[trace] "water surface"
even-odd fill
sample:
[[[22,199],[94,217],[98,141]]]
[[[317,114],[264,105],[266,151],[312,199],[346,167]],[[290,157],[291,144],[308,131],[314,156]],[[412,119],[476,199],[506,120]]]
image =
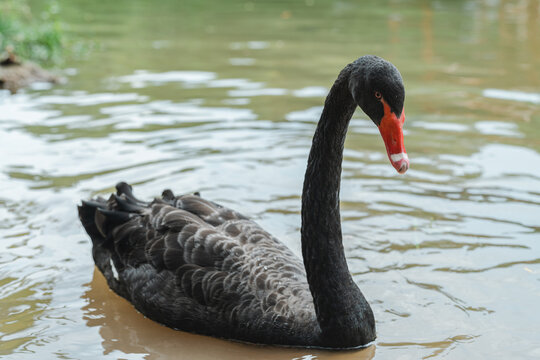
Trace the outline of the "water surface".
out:
[[[10,359],[58,358],[65,359],[462,359],[540,358],[540,167],[540,1],[368,1],[364,2],[309,0],[292,3],[228,1],[160,1],[57,1],[60,17],[73,44],[88,50],[67,59],[63,71],[69,82],[52,88],[40,86],[12,95],[0,92],[0,354]],[[115,183],[123,179],[133,184],[139,197],[152,198],[168,187],[179,193],[200,191],[205,197],[247,213],[299,254],[300,194],[307,154],[325,95],[343,65],[369,52],[389,59],[400,69],[406,85],[406,144],[412,168],[400,177],[389,163],[377,129],[360,110],[354,115],[347,140],[341,192],[344,242],[351,272],[371,304],[377,320],[378,340],[364,351],[337,353],[309,350],[251,346],[174,331],[147,320],[122,299],[110,292],[92,263],[90,243],[76,217],[78,199],[111,192]],[[33,8],[44,6],[35,0]]]

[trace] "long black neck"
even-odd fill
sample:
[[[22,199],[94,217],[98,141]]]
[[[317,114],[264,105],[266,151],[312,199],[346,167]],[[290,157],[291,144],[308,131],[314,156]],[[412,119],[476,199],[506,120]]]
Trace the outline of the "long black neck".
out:
[[[313,298],[318,321],[321,328],[321,346],[347,347],[358,346],[372,341],[375,337],[375,328],[373,314],[369,305],[351,277],[347,265],[342,242],[339,196],[344,143],[349,123],[357,105],[353,98],[349,89],[349,77],[354,65],[350,64],[340,74],[329,93],[314,136],[305,176],[302,199],[302,228],[301,232],[303,257],[310,288]]]

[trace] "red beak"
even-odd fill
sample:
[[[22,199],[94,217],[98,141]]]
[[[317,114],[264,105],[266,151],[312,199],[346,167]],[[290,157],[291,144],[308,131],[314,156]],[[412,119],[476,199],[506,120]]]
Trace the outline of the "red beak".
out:
[[[384,115],[379,125],[379,130],[384,141],[389,159],[393,166],[400,174],[404,174],[409,169],[409,160],[404,145],[403,128],[403,124],[405,120],[404,109],[401,113],[401,116],[398,118],[395,113],[391,111],[390,106],[381,98],[384,108]]]

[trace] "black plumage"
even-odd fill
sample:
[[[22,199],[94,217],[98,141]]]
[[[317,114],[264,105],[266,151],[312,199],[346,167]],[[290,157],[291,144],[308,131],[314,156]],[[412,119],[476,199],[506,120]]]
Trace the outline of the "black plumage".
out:
[[[372,310],[353,280],[347,268],[342,242],[339,207],[339,188],[344,141],[348,124],[357,105],[375,107],[363,94],[365,90],[360,78],[381,79],[380,84],[385,84],[391,80],[400,82],[394,88],[403,88],[399,72],[389,63],[377,57],[368,56],[348,65],[340,74],[329,94],[315,134],[306,172],[302,201],[302,250],[304,263],[283,244],[251,220],[237,212],[202,198],[199,194],[176,196],[169,190],[165,190],[160,198],[148,203],[135,198],[130,185],[120,182],[116,187],[118,191],[107,200],[100,198],[83,202],[79,209],[81,222],[93,241],[93,255],[96,265],[104,275],[111,289],[131,302],[141,313],[158,322],[177,329],[236,340],[266,344],[347,348],[361,346],[375,340],[375,324]]]

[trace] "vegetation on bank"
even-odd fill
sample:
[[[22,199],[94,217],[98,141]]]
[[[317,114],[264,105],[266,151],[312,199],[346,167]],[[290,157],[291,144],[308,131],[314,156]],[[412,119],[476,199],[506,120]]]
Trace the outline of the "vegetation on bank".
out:
[[[0,3],[0,60],[6,57],[6,51],[12,52],[18,56],[21,60],[30,60],[45,65],[49,65],[60,62],[61,58],[63,39],[61,27],[56,15],[58,12],[58,6],[53,2],[47,3],[46,7],[38,13],[32,10],[26,0],[2,0]]]

